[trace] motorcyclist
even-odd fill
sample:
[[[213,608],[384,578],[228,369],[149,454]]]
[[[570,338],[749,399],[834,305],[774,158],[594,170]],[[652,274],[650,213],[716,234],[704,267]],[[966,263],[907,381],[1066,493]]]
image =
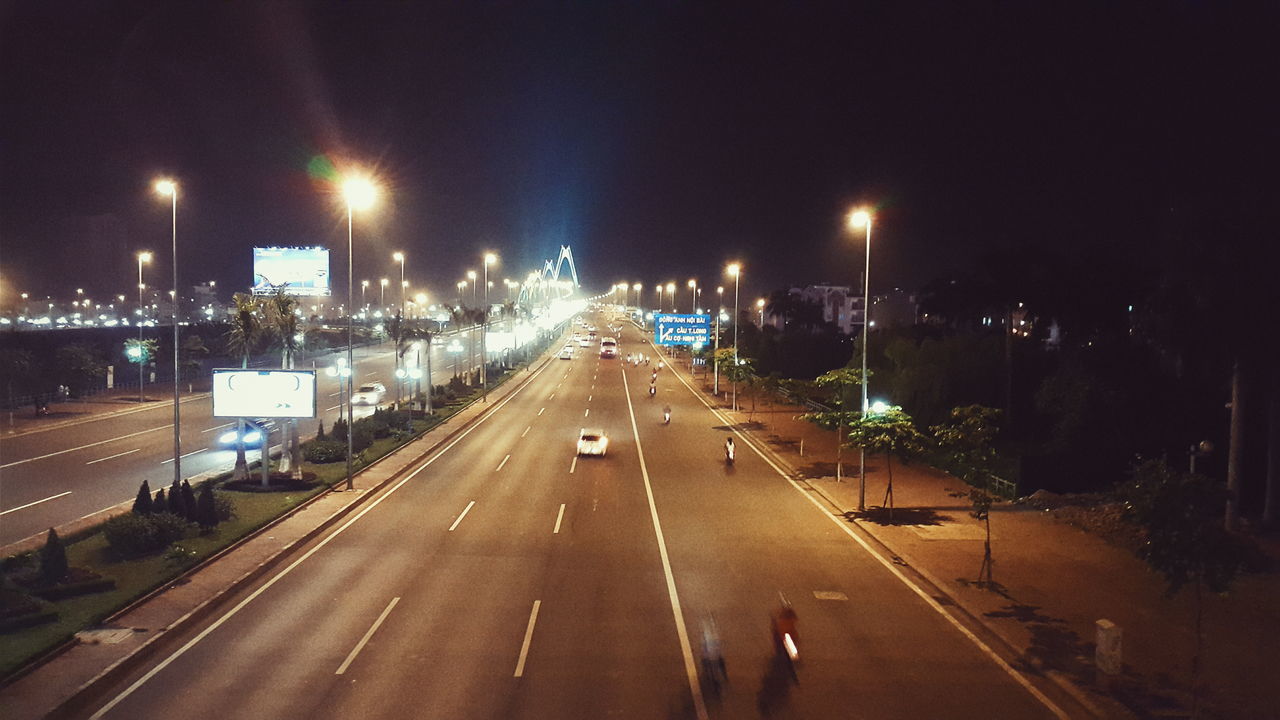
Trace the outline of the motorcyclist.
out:
[[[731,436],[726,439],[725,448],[726,460],[731,463],[734,461],[735,453],[735,447],[733,438]]]
[[[794,663],[799,660],[798,646],[797,615],[790,603],[784,600],[782,605],[775,611],[772,617],[772,627],[773,637],[777,651],[783,653]],[[785,641],[790,638],[790,645]]]
[[[663,409],[664,420],[664,424],[669,424],[671,419],[671,407],[667,404]]]
[[[703,670],[706,678],[717,686],[722,682],[727,682],[727,674],[725,662],[721,649],[717,626],[713,618],[709,617],[702,622],[702,641],[701,645]]]

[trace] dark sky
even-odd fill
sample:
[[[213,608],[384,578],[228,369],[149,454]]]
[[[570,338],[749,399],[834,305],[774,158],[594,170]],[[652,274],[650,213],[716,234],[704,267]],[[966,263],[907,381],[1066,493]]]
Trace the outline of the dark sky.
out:
[[[1212,2],[695,3],[691,2],[65,2],[0,3],[0,291],[58,295],[79,286],[98,296],[132,291],[137,249],[162,251],[153,271],[168,273],[168,208],[149,191],[152,178],[167,173],[180,181],[179,254],[182,285],[215,278],[226,289],[247,286],[253,245],[320,244],[345,253],[345,216],[330,183],[307,169],[326,157],[336,168],[370,168],[385,186],[384,203],[356,220],[355,279],[394,276],[393,249],[409,253],[408,277],[446,295],[487,248],[504,258],[496,277],[518,276],[571,244],[586,286],[700,277],[713,286],[726,260],[743,259],[749,297],[788,282],[857,281],[862,247],[842,230],[843,215],[855,202],[876,205],[872,291],[966,270],[987,250],[1053,250],[1068,256],[1141,257],[1156,250],[1178,208],[1217,202],[1274,174],[1279,25],[1276,10]],[[334,280],[346,279],[335,252]]]

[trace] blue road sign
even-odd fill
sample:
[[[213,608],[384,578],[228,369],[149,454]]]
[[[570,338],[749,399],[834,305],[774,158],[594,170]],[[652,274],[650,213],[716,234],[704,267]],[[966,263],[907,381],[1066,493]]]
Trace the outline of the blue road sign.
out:
[[[654,319],[655,334],[654,343],[660,345],[682,345],[705,344],[711,341],[710,330],[711,319],[709,315],[696,314],[655,314]]]

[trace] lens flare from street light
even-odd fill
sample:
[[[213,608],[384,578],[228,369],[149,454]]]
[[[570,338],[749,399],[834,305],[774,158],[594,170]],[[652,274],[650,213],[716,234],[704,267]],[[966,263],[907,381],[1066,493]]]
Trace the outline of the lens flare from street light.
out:
[[[155,189],[158,194],[168,197],[176,195],[177,186],[174,181],[167,179],[160,179],[155,184]]]
[[[673,293],[675,290],[675,286],[674,282],[669,282],[666,286],[667,293]]]
[[[858,228],[867,226],[871,221],[870,213],[864,210],[857,210],[850,213],[848,220],[849,227]]]
[[[373,183],[366,178],[351,178],[343,182],[343,194],[349,207],[358,210],[363,210],[372,206],[377,196],[377,191]]]
[[[143,251],[138,253],[138,258],[141,263],[149,263],[152,258],[152,253],[148,251]]]
[[[492,253],[485,254],[483,259],[485,265],[491,265],[496,264],[497,260],[496,254]]]
[[[393,259],[395,262],[399,262],[403,263],[405,259],[404,253],[398,251],[393,253]]]
[[[730,276],[737,277],[741,271],[741,265],[738,263],[732,263],[727,266],[727,272]]]

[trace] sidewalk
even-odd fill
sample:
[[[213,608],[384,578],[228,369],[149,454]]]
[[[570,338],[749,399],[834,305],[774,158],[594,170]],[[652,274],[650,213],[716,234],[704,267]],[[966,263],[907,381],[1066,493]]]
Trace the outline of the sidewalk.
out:
[[[475,402],[452,418],[358,473],[353,480],[354,490],[322,493],[287,516],[228,549],[131,606],[98,627],[77,634],[79,642],[0,690],[0,716],[8,720],[33,720],[44,717],[71,717],[106,698],[96,697],[97,692],[159,651],[171,632],[201,620],[219,608],[223,600],[269,571],[296,549],[325,531],[418,463],[526,383],[534,373],[522,371],[489,393],[488,403]],[[542,357],[537,368],[550,361],[548,356]]]
[[[983,556],[983,526],[969,515],[969,502],[954,495],[968,486],[932,468],[893,461],[895,524],[874,510],[883,502],[887,481],[885,457],[868,457],[866,472],[866,513],[858,517],[858,451],[844,451],[842,483],[835,480],[835,434],[796,418],[806,410],[795,406],[769,407],[757,400],[756,412],[748,413],[752,400],[739,392],[739,412],[732,412],[723,381],[718,403],[700,374],[693,384],[798,480],[817,490],[838,514],[843,514],[889,549],[889,554],[917,571],[1011,647],[1030,669],[1073,684],[1105,717],[1128,712],[1139,717],[1188,717],[1190,669],[1194,638],[1191,588],[1171,600],[1163,597],[1164,582],[1130,552],[1056,519],[1050,513],[1011,503],[999,503],[991,512],[995,588],[979,588],[975,583]],[[1280,717],[1280,686],[1270,662],[1280,630],[1280,576],[1271,573],[1239,576],[1229,597],[1205,595],[1202,717],[1245,718]],[[1095,621],[1106,618],[1123,630],[1123,674],[1109,683],[1094,667]],[[687,374],[687,358],[676,364]]]

